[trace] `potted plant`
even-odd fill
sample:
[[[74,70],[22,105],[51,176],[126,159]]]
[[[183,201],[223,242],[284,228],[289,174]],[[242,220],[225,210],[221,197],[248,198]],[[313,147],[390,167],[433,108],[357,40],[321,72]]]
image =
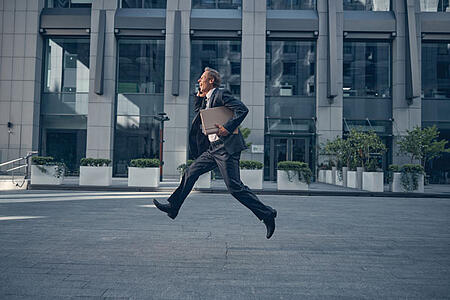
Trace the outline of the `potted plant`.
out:
[[[263,187],[263,164],[258,161],[244,160],[239,161],[240,171],[240,176],[243,183],[252,189],[257,189],[261,190]]]
[[[389,190],[392,192],[394,192],[394,188],[397,192],[398,191],[400,190],[400,183],[399,179],[400,177],[400,166],[395,164],[392,164],[388,166],[388,169],[386,173],[386,180],[389,185]],[[396,174],[397,172],[397,178],[396,182],[397,186],[395,189],[393,183],[394,178],[394,174]]]
[[[139,187],[158,187],[159,185],[160,174],[159,170],[160,163],[159,159],[139,158],[141,159],[134,159],[130,161],[130,165],[128,168],[128,186]]]
[[[326,172],[327,168],[328,168],[326,164],[322,163],[318,166],[318,182],[326,183]]]
[[[111,161],[110,159],[92,158],[82,158],[80,161],[80,174],[79,185],[104,186],[108,186],[112,184],[112,172]]]
[[[310,169],[306,163],[298,161],[283,161],[278,163],[277,168],[277,186],[278,190],[308,190],[311,181],[312,173]]]
[[[366,169],[363,173],[362,180],[362,189],[365,190],[373,192],[384,192],[384,174],[381,168],[378,167],[378,163],[375,158],[371,158],[367,164],[366,165]]]
[[[55,162],[53,157],[34,156],[32,157],[31,174],[31,184],[56,185],[60,185],[64,179],[65,169],[65,165],[59,162]]]
[[[350,144],[349,139],[344,139],[338,135],[335,140],[327,142],[325,149],[326,153],[335,157],[336,163],[336,168],[334,172],[331,176],[331,182],[334,182],[336,185],[347,186],[347,172],[350,165],[353,153]],[[333,170],[333,166],[331,169]]]
[[[194,186],[195,189],[207,189],[211,188],[211,171],[201,175],[196,182]],[[186,170],[193,162],[193,160],[187,160],[187,162],[182,164],[177,167],[177,169],[180,173],[180,182],[183,175]]]
[[[398,172],[393,172],[392,188],[392,192],[415,192],[424,193],[424,176],[425,174],[423,166],[416,164],[405,164],[400,167]]]

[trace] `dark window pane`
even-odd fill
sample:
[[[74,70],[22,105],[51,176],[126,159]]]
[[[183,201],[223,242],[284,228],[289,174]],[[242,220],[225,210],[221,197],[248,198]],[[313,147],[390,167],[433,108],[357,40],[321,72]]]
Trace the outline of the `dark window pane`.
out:
[[[390,0],[344,0],[343,4],[344,10],[349,10],[370,11],[389,11],[390,9]]]
[[[164,57],[165,45],[164,40],[119,40],[118,82],[117,85],[118,93],[134,93],[157,94],[162,94],[164,90]]]
[[[316,1],[317,0],[267,0],[267,9],[280,10],[306,10],[315,9]]]
[[[391,97],[391,80],[390,43],[386,42],[344,42],[344,49],[347,49],[344,54],[343,71],[343,91],[344,97],[367,97],[384,98]]]
[[[420,0],[421,11],[436,12],[450,12],[450,5],[449,0],[432,0],[434,1],[428,0]]]
[[[158,9],[162,8],[166,8],[166,6],[167,0],[144,0],[144,8]]]
[[[192,0],[192,8],[211,9],[241,9],[242,4],[242,0]]]
[[[450,43],[422,43],[422,93],[424,98],[445,99],[450,99]]]
[[[47,7],[52,8],[90,8],[92,5],[92,0],[47,0]]]

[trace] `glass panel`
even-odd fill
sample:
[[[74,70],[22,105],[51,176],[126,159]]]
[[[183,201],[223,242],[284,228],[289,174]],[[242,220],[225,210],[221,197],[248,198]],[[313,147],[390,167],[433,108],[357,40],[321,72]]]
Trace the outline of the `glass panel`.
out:
[[[159,123],[151,116],[117,116],[116,121],[115,143],[114,150],[114,158],[115,176],[126,176],[128,172],[127,167],[131,159],[140,158],[159,158]]]
[[[390,43],[386,42],[344,42],[343,81],[344,79],[343,90],[344,97],[357,97],[386,98],[391,97],[391,74]]]
[[[343,125],[344,125],[343,132],[347,133],[352,129],[356,129],[356,130],[365,132],[372,131],[376,132],[377,134],[384,135],[391,135],[392,133],[392,124],[390,121],[370,120],[345,120]]]
[[[122,8],[146,8],[155,9],[162,8],[166,8],[166,6],[167,0],[122,0]]]
[[[195,8],[208,9],[241,9],[242,4],[242,0],[192,0],[192,8],[197,9]]]
[[[274,164],[274,168],[276,171],[277,167],[277,163],[281,161],[286,161],[288,160],[287,145],[288,140],[285,138],[281,138],[283,139],[274,139],[274,158],[275,156]]]
[[[293,139],[292,142],[292,160],[294,161],[298,161],[307,162],[306,151],[306,140],[304,139]]]
[[[273,134],[286,134],[305,133],[314,132],[312,120],[307,120],[287,118],[266,118],[267,121],[266,126],[267,124],[266,132]]]
[[[420,0],[421,11],[436,12],[450,12],[450,5],[449,0]]]
[[[349,10],[370,11],[389,11],[390,9],[390,0],[344,0],[343,4],[344,10]]]
[[[422,43],[422,94],[425,99],[450,99],[450,43]]]
[[[118,93],[132,93],[155,94],[161,94],[164,92],[165,42],[164,40],[119,40],[119,55],[118,78],[117,89]]]
[[[44,92],[51,93],[66,93],[89,92],[89,59],[90,51],[89,39],[47,39],[45,47],[46,54],[45,57]]]
[[[315,9],[315,5],[316,1],[314,0],[267,0],[267,9],[280,10],[304,10]]]
[[[52,8],[90,8],[92,5],[92,1],[94,0],[47,0],[47,7]]]

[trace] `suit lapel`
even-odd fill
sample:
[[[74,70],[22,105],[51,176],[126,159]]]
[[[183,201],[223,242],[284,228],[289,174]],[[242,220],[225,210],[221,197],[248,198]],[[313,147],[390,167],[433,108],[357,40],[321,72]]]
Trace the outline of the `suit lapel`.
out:
[[[216,88],[213,92],[213,94],[211,96],[211,101],[210,108],[215,107],[217,97],[218,93],[218,90],[220,89]]]

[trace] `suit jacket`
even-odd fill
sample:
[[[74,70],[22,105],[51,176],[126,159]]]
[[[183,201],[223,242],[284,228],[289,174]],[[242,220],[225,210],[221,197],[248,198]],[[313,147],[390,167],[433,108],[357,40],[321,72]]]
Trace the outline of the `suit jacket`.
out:
[[[216,88],[211,97],[211,108],[221,106],[225,106],[234,112],[234,117],[222,126],[231,134],[225,137],[218,137],[224,142],[224,146],[226,150],[230,155],[243,150],[246,149],[244,138],[239,130],[237,134],[232,134],[235,130],[242,122],[248,113],[248,108],[239,100],[233,97],[229,91]],[[205,98],[194,96],[194,102],[195,116],[192,122],[189,137],[189,142],[191,154],[194,159],[201,155],[205,151],[209,148],[209,140],[207,136],[202,133],[201,128],[200,110],[206,108],[206,103]]]

